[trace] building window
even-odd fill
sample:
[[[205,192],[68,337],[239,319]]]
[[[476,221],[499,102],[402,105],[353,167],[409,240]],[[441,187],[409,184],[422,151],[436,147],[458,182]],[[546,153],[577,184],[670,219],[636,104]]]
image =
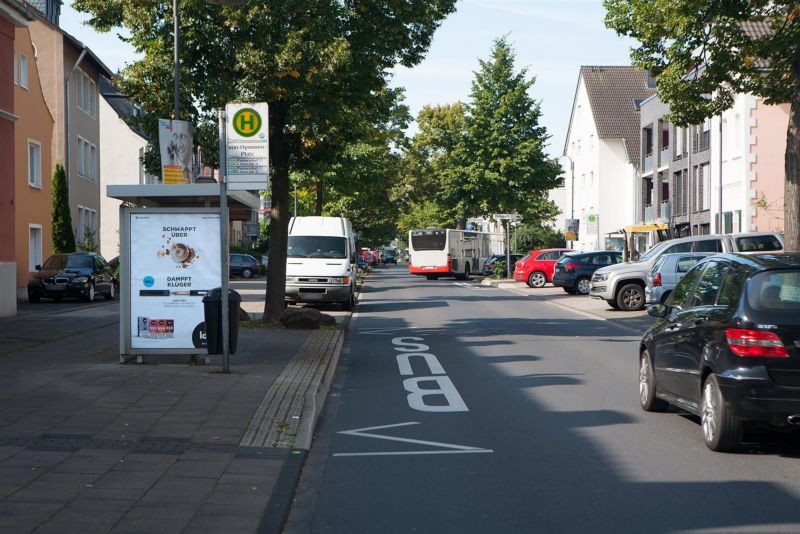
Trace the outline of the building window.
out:
[[[710,164],[704,164],[699,167],[700,174],[698,188],[699,186],[698,197],[701,199],[700,202],[699,210],[706,210],[710,209],[711,197]]]
[[[77,241],[82,247],[88,245],[97,245],[97,211],[83,206],[78,206],[78,212]],[[88,243],[90,239],[92,243]]]
[[[83,71],[79,69],[76,81],[77,107],[82,110],[88,115],[94,118],[97,116],[97,96],[96,83]]]
[[[85,166],[84,147],[85,141],[82,137],[78,136],[77,151],[77,171],[79,176],[85,176]]]
[[[28,142],[28,184],[33,187],[41,188],[41,145],[38,141],[30,140]]]
[[[17,55],[17,62],[15,62],[16,72],[16,76],[15,80],[17,85],[27,90],[29,86],[28,81],[28,60],[25,55],[21,53]]]
[[[36,265],[41,265],[43,262],[42,254],[43,256],[42,247],[43,240],[42,237],[42,225],[29,224],[29,272],[34,272]]]

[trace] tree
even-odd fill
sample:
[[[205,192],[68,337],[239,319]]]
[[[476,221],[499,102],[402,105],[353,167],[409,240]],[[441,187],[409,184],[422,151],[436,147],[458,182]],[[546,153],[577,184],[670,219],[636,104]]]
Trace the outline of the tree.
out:
[[[271,193],[270,257],[264,318],[269,321],[277,320],[284,307],[287,232],[291,205],[289,201],[289,175],[291,170],[303,170],[331,146],[331,140],[352,139],[351,125],[383,103],[378,97],[386,87],[390,70],[397,65],[410,67],[421,61],[441,20],[454,10],[455,0],[408,0],[401,2],[350,2],[307,0],[252,0],[241,7],[219,7],[200,2],[179,2],[182,33],[181,101],[187,119],[202,123],[216,108],[231,100],[269,102]],[[91,14],[90,25],[105,32],[118,25],[130,32],[129,42],[144,56],[122,72],[122,88],[133,100],[140,101],[150,116],[150,133],[154,118],[170,116],[172,77],[172,22],[169,13],[171,2],[130,0],[76,0],[73,7]]]
[[[785,245],[787,250],[800,251],[800,4],[795,0],[759,0],[724,2],[713,0],[603,0],[607,10],[606,25],[621,34],[639,40],[639,46],[632,50],[631,58],[635,65],[651,72],[657,80],[659,97],[670,106],[670,119],[680,126],[696,124],[731,107],[736,93],[745,93],[763,97],[767,104],[791,103],[785,159],[786,178],[784,199]]]
[[[482,60],[472,84],[471,99],[467,121],[466,150],[468,155],[467,182],[465,186],[471,193],[473,215],[487,215],[497,212],[503,213],[520,212],[529,223],[552,219],[556,212],[555,206],[548,199],[548,191],[558,186],[561,169],[557,162],[547,157],[544,152],[544,143],[549,137],[544,126],[539,125],[540,105],[528,95],[535,82],[535,78],[527,79],[527,68],[515,73],[515,55],[506,38],[496,40],[489,60]]]
[[[544,144],[549,137],[544,127],[539,125],[540,105],[528,95],[536,79],[527,77],[527,69],[515,72],[514,51],[505,39],[497,39],[488,60],[482,61],[473,81],[469,103],[423,108],[418,117],[419,132],[414,138],[407,155],[409,189],[416,192],[414,205],[430,207],[427,201],[431,200],[441,209],[436,218],[454,220],[457,228],[465,228],[467,218],[519,211],[530,222],[549,220],[556,214],[556,207],[547,198],[548,191],[559,184],[560,166],[544,154]]]
[[[73,233],[71,215],[69,205],[69,194],[66,181],[66,174],[63,165],[57,163],[52,182],[51,207],[52,231],[52,241],[54,253],[66,253],[75,252],[76,248],[75,237]]]

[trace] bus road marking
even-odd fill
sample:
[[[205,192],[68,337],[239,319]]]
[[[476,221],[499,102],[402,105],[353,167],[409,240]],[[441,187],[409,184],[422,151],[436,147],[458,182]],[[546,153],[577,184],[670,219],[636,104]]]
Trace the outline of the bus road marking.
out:
[[[334,453],[333,456],[374,456],[407,455],[446,454],[481,453],[493,453],[493,449],[486,449],[475,447],[431,441],[413,439],[373,433],[368,431],[400,427],[421,424],[418,422],[407,422],[402,423],[369,427],[337,432],[339,434],[379,439],[407,443],[430,446],[446,450],[423,450],[401,451],[366,452],[344,453]]]

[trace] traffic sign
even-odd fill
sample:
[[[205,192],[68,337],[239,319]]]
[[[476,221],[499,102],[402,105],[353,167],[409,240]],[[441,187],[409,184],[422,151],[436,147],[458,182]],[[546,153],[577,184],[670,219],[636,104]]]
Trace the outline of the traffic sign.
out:
[[[229,190],[268,190],[269,164],[268,111],[268,103],[240,103],[236,104],[228,103],[226,107],[226,118],[227,122],[226,135],[226,172]]]

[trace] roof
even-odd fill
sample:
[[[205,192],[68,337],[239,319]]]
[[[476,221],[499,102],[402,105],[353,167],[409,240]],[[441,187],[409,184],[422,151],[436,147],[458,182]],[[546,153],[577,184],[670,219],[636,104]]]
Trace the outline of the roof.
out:
[[[26,5],[16,0],[0,0],[0,16],[9,20],[16,26],[22,27],[26,25],[28,20],[34,20],[35,16],[33,11]]]
[[[759,39],[768,36],[772,34],[769,23],[762,21],[744,21],[739,23],[741,28],[749,39]]]
[[[128,120],[136,116],[136,112],[134,104],[124,95],[119,92],[108,78],[102,75],[99,79],[99,87],[100,93],[103,97],[117,114],[128,126],[132,131],[147,141],[148,136],[141,130],[132,125]]]
[[[628,156],[629,162],[637,164],[639,160],[640,148],[640,141],[639,137],[640,125],[638,106],[642,101],[656,93],[654,84],[648,84],[650,77],[646,71],[630,66],[581,66],[578,83],[583,80],[588,96],[599,138],[604,139],[624,139]],[[564,154],[567,148],[565,144]]]

